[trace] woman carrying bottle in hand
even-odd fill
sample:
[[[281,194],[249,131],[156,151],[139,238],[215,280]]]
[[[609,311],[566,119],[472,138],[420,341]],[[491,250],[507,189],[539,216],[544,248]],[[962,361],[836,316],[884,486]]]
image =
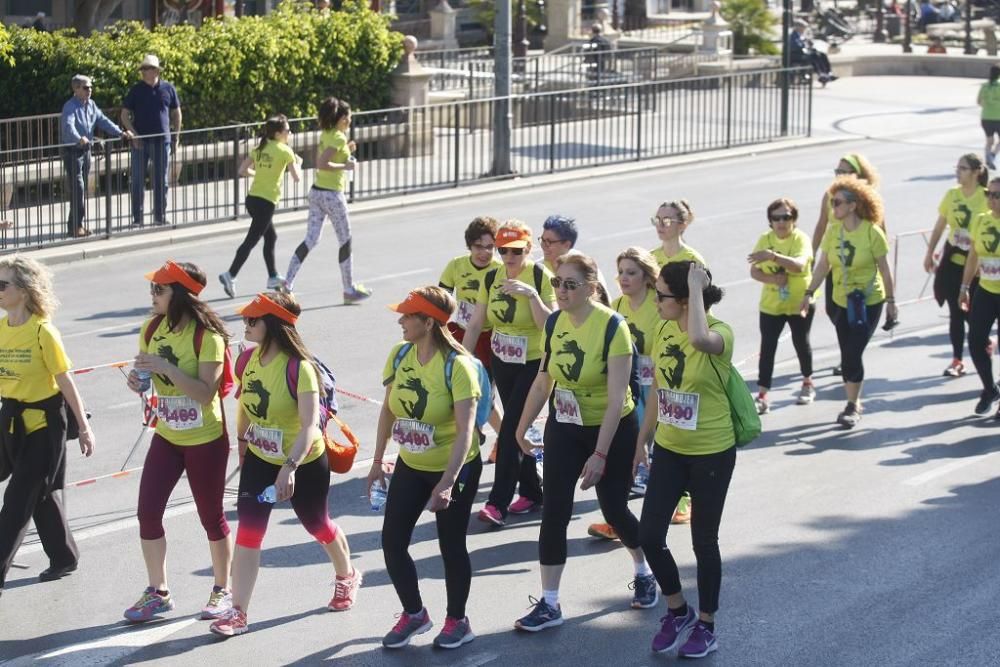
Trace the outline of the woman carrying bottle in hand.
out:
[[[353,605],[363,574],[352,566],[346,535],[329,517],[327,501],[331,476],[320,426],[319,373],[295,326],[302,309],[291,296],[267,291],[237,311],[243,316],[246,340],[257,345],[241,357],[239,405],[236,421],[241,446],[247,449],[241,466],[237,507],[239,521],[233,565],[232,609],[211,626],[211,632],[228,637],[248,632],[247,613],[260,565],[260,551],[273,505],[257,498],[267,487],[274,485],[277,501],[289,500],[302,525],[323,547],[335,570],[334,595],[326,607],[331,611],[345,611]]]

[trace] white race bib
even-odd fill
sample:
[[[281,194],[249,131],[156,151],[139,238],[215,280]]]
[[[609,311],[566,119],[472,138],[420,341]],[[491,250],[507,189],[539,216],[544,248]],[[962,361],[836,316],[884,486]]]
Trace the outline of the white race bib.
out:
[[[580,407],[574,393],[570,390],[557,387],[554,392],[554,404],[557,422],[562,423],[579,425],[583,425]]]
[[[650,386],[653,384],[654,372],[655,368],[651,357],[647,355],[638,355],[638,373],[639,381],[641,386]],[[634,398],[638,401],[638,396]]]
[[[981,277],[983,280],[994,281],[1000,280],[1000,257],[980,257],[980,263]]]
[[[525,364],[528,347],[528,338],[525,336],[513,336],[494,332],[491,342],[493,353],[502,361],[506,363]]]
[[[434,436],[434,426],[417,420],[409,419],[397,419],[393,425],[392,438],[402,449],[414,454],[424,453],[435,447]]]
[[[657,414],[658,422],[667,425],[671,425],[684,430],[695,430],[697,426],[700,396],[696,393],[688,393],[675,391],[667,389],[658,389]]]
[[[274,457],[283,455],[283,430],[278,428],[269,428],[253,424],[248,435],[248,440],[250,445],[255,447],[265,454]]]
[[[972,246],[972,239],[967,229],[956,228],[953,235],[953,245],[958,248],[964,251],[969,251]]]
[[[157,418],[171,429],[181,431],[203,427],[203,406],[187,396],[162,396],[158,396],[157,410]]]
[[[455,312],[454,321],[464,329],[467,328],[472,317],[475,307],[472,303],[465,301],[459,300]]]

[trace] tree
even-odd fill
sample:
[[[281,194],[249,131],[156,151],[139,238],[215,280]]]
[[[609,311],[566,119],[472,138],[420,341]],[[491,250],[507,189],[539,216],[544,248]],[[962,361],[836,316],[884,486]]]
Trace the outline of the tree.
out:
[[[765,0],[726,0],[722,3],[721,12],[724,19],[730,23],[733,34],[733,52],[738,55],[747,55],[751,49],[760,54],[778,54],[778,49],[772,41],[778,20],[769,10]]]
[[[74,0],[74,27],[80,35],[86,36],[105,25],[111,15],[121,4],[123,0]]]

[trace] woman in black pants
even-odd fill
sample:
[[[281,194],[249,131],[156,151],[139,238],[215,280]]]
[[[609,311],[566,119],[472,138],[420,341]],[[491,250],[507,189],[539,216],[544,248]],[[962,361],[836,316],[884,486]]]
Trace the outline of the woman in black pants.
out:
[[[640,521],[640,542],[653,572],[667,599],[669,612],[661,619],[661,628],[652,640],[652,651],[662,653],[678,648],[681,657],[700,658],[717,649],[714,620],[718,608],[721,579],[721,557],[718,544],[719,526],[736,459],[734,431],[724,381],[732,363],[734,336],[730,326],[711,315],[708,310],[722,299],[722,290],[711,284],[711,275],[701,266],[689,261],[665,264],[656,282],[658,312],[665,321],[657,332],[653,348],[654,380],[636,445],[640,451],[655,428],[652,464]],[[685,489],[689,491],[696,510],[692,512],[691,537],[697,562],[698,612],[685,602],[676,562],[665,544],[672,512]]]
[[[404,301],[389,307],[399,313],[404,341],[392,347],[382,375],[386,390],[378,424],[374,459],[367,479],[369,490],[374,482],[384,484],[383,457],[390,437],[400,448],[386,503],[382,542],[386,567],[403,608],[397,623],[383,639],[383,646],[394,649],[406,646],[413,636],[428,631],[433,625],[420,596],[416,567],[408,552],[414,526],[425,508],[435,514],[447,594],[447,618],[433,645],[442,648],[457,648],[475,639],[465,609],[471,585],[471,564],[466,544],[469,516],[477,490],[482,468],[474,420],[477,402],[482,398],[476,361],[452,336],[446,326],[455,309],[455,301],[444,289],[434,286],[412,290]]]
[[[549,316],[545,330],[544,357],[525,404],[517,430],[518,442],[527,458],[532,446],[524,435],[547,400],[552,397],[544,438],[545,449],[544,468],[546,495],[539,538],[542,595],[530,613],[514,622],[517,629],[534,632],[563,623],[558,596],[559,585],[567,555],[566,532],[573,511],[574,487],[582,476],[581,490],[595,486],[602,513],[630,553],[635,567],[633,609],[654,607],[658,599],[656,583],[639,547],[638,522],[627,506],[636,458],[635,446],[637,431],[634,399],[629,388],[633,347],[627,321],[607,306],[607,297],[600,285],[595,261],[577,252],[556,259],[557,274],[553,279],[559,310]],[[603,304],[594,303],[598,293],[603,295]]]
[[[502,224],[496,235],[496,246],[504,266],[490,271],[484,275],[471,319],[467,325],[463,345],[472,353],[485,322],[493,327],[491,342],[491,368],[504,412],[497,444],[495,478],[487,503],[477,516],[482,521],[503,527],[508,513],[523,514],[536,510],[542,504],[542,489],[534,458],[523,454],[515,435],[527,395],[537,373],[541,356],[540,341],[546,319],[554,308],[555,296],[550,282],[551,274],[542,264],[529,260],[532,232],[524,223],[512,220]],[[521,497],[512,503],[516,486]]]

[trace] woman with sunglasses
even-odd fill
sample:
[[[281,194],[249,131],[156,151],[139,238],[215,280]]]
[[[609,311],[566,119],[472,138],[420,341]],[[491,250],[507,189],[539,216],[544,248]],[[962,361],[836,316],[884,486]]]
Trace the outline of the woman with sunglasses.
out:
[[[813,371],[811,347],[809,337],[815,309],[812,299],[805,315],[800,314],[799,307],[812,276],[811,271],[813,259],[809,236],[797,228],[798,208],[791,199],[779,198],[767,206],[767,214],[770,230],[761,236],[748,258],[753,279],[763,284],[759,309],[759,321],[761,340],[756,406],[759,415],[770,411],[768,395],[772,383],[775,355],[781,333],[787,323],[791,331],[793,346],[797,355],[803,380],[796,401],[798,405],[809,405],[815,398],[815,389],[811,377]]]
[[[544,461],[545,495],[539,539],[542,597],[533,603],[532,612],[514,622],[517,629],[532,632],[563,624],[558,589],[567,556],[566,530],[572,516],[575,484],[582,478],[581,491],[595,486],[601,511],[628,550],[635,569],[632,608],[650,608],[658,602],[656,583],[639,547],[638,522],[627,506],[633,474],[637,429],[634,398],[629,388],[632,362],[632,339],[627,322],[604,304],[597,303],[600,294],[596,262],[580,253],[571,253],[556,260],[557,275],[550,280],[556,289],[558,309],[547,322],[540,368],[528,394],[517,430],[517,438],[526,459],[531,457],[532,446],[525,434],[547,401],[552,397],[544,435],[545,454]],[[610,344],[606,345],[609,327],[614,327]]]
[[[424,509],[434,512],[444,570],[447,595],[447,615],[442,630],[433,642],[438,648],[457,648],[475,639],[465,610],[471,584],[472,569],[466,542],[469,518],[482,470],[478,438],[474,437],[476,405],[481,398],[477,371],[470,355],[451,335],[446,326],[455,309],[455,300],[440,287],[426,287],[411,291],[403,302],[388,307],[401,315],[399,319],[404,341],[392,347],[382,374],[386,389],[378,424],[373,463],[367,479],[367,489],[377,482],[384,485],[383,458],[390,438],[399,445],[399,454],[386,501],[382,545],[386,568],[403,608],[396,626],[382,639],[385,648],[402,648],[415,636],[432,628],[430,616],[421,599],[416,569],[408,550],[415,525]]]
[[[704,265],[705,261],[697,251],[683,241],[683,235],[694,221],[694,213],[689,203],[685,199],[662,203],[651,220],[661,242],[661,246],[651,251],[655,259],[660,267],[670,262],[687,261],[694,261]]]
[[[152,374],[152,385],[156,391],[156,427],[141,473],[137,513],[142,550],[149,584],[136,603],[123,612],[130,622],[144,622],[175,607],[169,589],[166,570],[167,543],[162,519],[169,498],[181,475],[186,473],[200,520],[208,538],[215,584],[201,615],[203,619],[217,618],[228,610],[232,601],[227,585],[232,552],[229,526],[223,510],[225,479],[230,447],[219,393],[229,336],[219,316],[198,297],[208,282],[203,271],[193,264],[167,261],[161,268],[144,276],[151,282],[152,316],[140,328],[139,351],[126,385],[135,393],[144,393],[150,384],[139,373]]]
[[[732,361],[734,338],[731,326],[711,315],[710,308],[722,300],[723,291],[711,283],[711,274],[699,264],[687,261],[664,265],[656,281],[658,311],[663,322],[655,334],[653,345],[654,378],[636,445],[636,456],[645,456],[645,444],[652,435],[655,441],[649,481],[640,519],[640,542],[656,579],[667,599],[668,613],[660,619],[662,627],[652,640],[652,651],[662,653],[678,648],[680,657],[700,658],[718,649],[714,620],[718,609],[722,566],[717,535],[736,459],[735,437],[725,385]],[[677,565],[666,542],[671,512],[686,489],[697,507],[691,518],[691,539],[697,563],[698,611],[687,603],[683,594]]]
[[[542,489],[534,458],[522,455],[515,434],[527,395],[538,369],[541,356],[540,342],[546,319],[554,308],[555,297],[548,270],[528,259],[531,249],[532,230],[520,221],[512,220],[503,223],[495,236],[503,267],[486,273],[480,286],[475,309],[466,328],[464,346],[471,352],[481,331],[488,325],[493,328],[490,365],[504,412],[498,439],[495,478],[487,503],[478,516],[481,521],[503,526],[509,513],[526,514],[542,503]],[[520,498],[511,503],[517,485]]]
[[[1000,178],[992,178],[987,187],[988,209],[973,221],[970,231],[970,247],[960,287],[960,306],[969,312],[969,329],[968,340],[970,355],[982,383],[983,390],[973,412],[978,415],[985,415],[990,411],[992,404],[1000,399],[1000,391],[993,376],[990,337],[994,325],[1000,318]],[[978,271],[979,277],[978,288],[972,291],[972,283]],[[996,419],[1000,419],[999,411]]]
[[[302,525],[323,547],[335,570],[334,595],[326,607],[331,611],[346,611],[353,605],[363,575],[352,566],[346,534],[330,519],[327,502],[331,476],[320,426],[319,373],[295,326],[302,309],[291,296],[267,291],[237,310],[243,316],[246,340],[257,345],[245,353],[246,362],[238,378],[240,389],[236,426],[246,453],[240,471],[237,511],[239,522],[232,572],[232,609],[210,626],[211,632],[228,637],[248,632],[247,613],[260,565],[260,551],[273,504],[259,500],[257,496],[273,484],[278,502],[289,500]],[[290,390],[294,381],[295,395]]]
[[[0,592],[31,519],[51,564],[38,575],[42,582],[59,579],[77,569],[79,553],[67,522],[62,495],[66,463],[66,440],[77,437],[72,431],[78,429],[81,453],[89,457],[94,451],[94,439],[81,398],[70,373],[71,366],[58,331],[50,322],[58,305],[49,270],[34,259],[14,255],[0,258],[0,308],[6,314],[0,321],[0,393],[4,399],[0,411],[0,455],[5,463],[3,477],[9,476],[0,513]]]
[[[939,306],[947,302],[949,314],[949,336],[953,353],[952,361],[943,372],[944,377],[958,377],[965,374],[963,359],[968,312],[960,307],[959,300],[963,274],[972,242],[970,231],[972,223],[982,214],[989,210],[986,194],[988,172],[980,157],[970,152],[960,158],[956,167],[956,177],[958,185],[947,191],[938,208],[939,215],[931,235],[923,262],[924,268],[928,273],[934,272],[934,294]],[[935,261],[937,246],[946,229],[948,233],[940,258],[940,263]],[[969,286],[971,292],[975,291],[978,282],[974,273]]]
[[[887,257],[889,246],[881,224],[883,217],[882,201],[873,187],[853,176],[839,176],[827,192],[833,214],[820,247],[822,254],[816,264],[811,281],[801,301],[799,310],[803,317],[807,316],[815,291],[832,271],[834,309],[832,313],[841,355],[842,375],[847,401],[845,409],[838,415],[837,423],[850,430],[860,422],[862,414],[861,396],[864,378],[863,353],[877,326],[884,306],[889,324],[898,320],[898,311],[894,300],[895,287]]]

